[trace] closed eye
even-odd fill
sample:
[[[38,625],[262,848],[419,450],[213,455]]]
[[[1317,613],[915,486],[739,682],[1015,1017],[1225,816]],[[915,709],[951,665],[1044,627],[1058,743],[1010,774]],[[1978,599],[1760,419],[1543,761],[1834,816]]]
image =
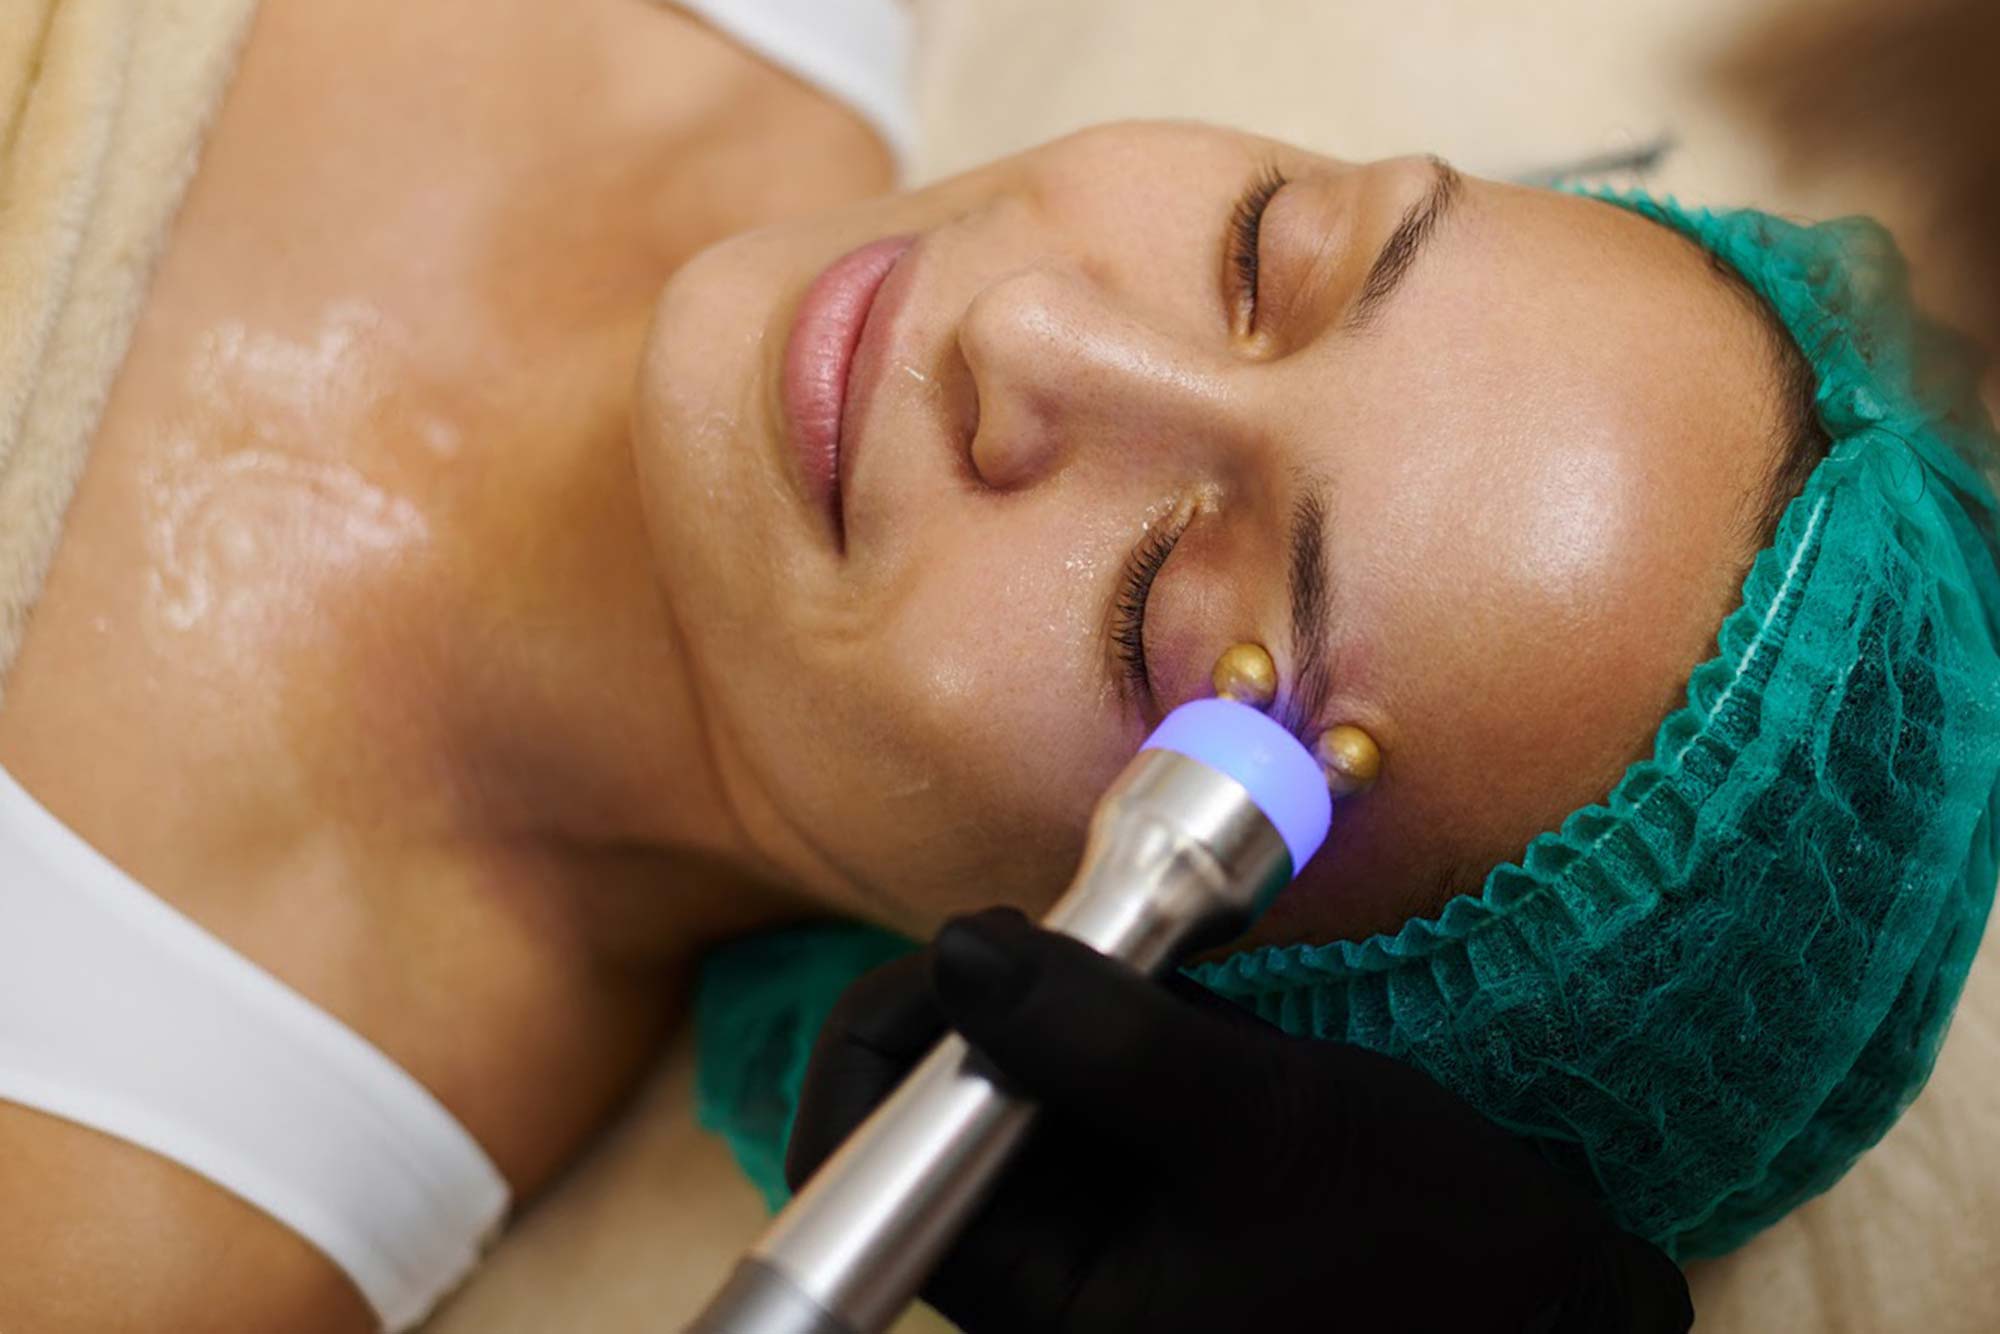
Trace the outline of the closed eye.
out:
[[[1234,204],[1225,237],[1226,296],[1232,316],[1232,328],[1243,337],[1254,333],[1258,294],[1261,224],[1264,213],[1273,198],[1288,182],[1288,178],[1274,166],[1265,166]]]
[[[1169,526],[1150,530],[1128,558],[1113,607],[1111,638],[1125,684],[1145,700],[1155,699],[1145,648],[1145,617],[1150,591],[1155,580],[1188,526],[1188,515]]]

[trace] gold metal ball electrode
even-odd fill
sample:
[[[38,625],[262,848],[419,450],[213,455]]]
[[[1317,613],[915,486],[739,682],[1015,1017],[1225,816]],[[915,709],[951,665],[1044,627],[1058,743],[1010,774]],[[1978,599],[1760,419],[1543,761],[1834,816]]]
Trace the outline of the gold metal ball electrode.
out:
[[[1212,682],[1217,696],[1261,709],[1267,707],[1275,697],[1277,686],[1276,668],[1268,651],[1259,644],[1244,642],[1233,645],[1219,657],[1212,672]]]
[[[1328,729],[1319,736],[1314,752],[1325,769],[1329,786],[1335,796],[1350,796],[1371,786],[1380,774],[1382,759],[1380,750],[1373,738],[1359,726],[1342,724]]]

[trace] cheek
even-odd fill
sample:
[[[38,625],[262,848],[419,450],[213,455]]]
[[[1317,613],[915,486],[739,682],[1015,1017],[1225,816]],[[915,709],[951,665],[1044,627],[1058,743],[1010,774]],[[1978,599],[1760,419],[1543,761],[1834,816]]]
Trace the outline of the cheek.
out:
[[[923,584],[899,606],[882,645],[887,666],[879,707],[908,745],[948,772],[951,796],[962,806],[961,823],[991,843],[1041,842],[1052,827],[1065,847],[1094,799],[1104,767],[1118,763],[1124,743],[1119,702],[1102,680],[1099,619],[1091,609],[1097,578],[1092,560],[1050,554],[1051,546],[1011,542],[970,537],[928,563]]]
[[[1015,520],[998,532],[992,523],[963,523],[924,534],[928,560],[867,629],[839,645],[807,642],[822,703],[802,706],[795,734],[813,762],[794,766],[788,803],[814,826],[816,838],[847,871],[908,911],[917,928],[930,928],[950,913],[1004,901],[1039,910],[1053,900],[1075,862],[1090,809],[1135,744],[1118,702],[1101,680],[1100,622],[1093,606],[1102,586],[1098,559],[1074,552],[1073,528],[1035,529]]]

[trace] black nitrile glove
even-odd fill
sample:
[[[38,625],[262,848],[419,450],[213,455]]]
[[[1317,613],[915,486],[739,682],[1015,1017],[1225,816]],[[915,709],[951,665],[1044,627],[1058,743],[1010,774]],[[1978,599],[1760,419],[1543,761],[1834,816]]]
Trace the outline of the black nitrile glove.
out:
[[[817,1041],[788,1152],[787,1176],[796,1189],[951,1025],[1044,1109],[1030,1141],[923,1293],[968,1334],[1218,1334],[1228,1331],[1419,1331],[1458,1334],[1682,1334],[1693,1320],[1683,1275],[1660,1251],[1613,1228],[1599,1207],[1530,1150],[1416,1069],[1355,1047],[1291,1037],[1179,976],[1158,984],[1070,939],[1035,928],[1015,910],[996,909],[951,921],[929,949],[872,972],[849,987]]]

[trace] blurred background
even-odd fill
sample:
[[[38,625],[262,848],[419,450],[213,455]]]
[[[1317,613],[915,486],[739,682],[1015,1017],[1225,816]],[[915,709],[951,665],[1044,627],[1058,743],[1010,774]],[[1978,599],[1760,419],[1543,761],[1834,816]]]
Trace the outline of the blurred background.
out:
[[[1992,69],[2000,55],[2000,0],[1401,0],[1393,5],[1281,0],[913,0],[919,27],[914,85],[922,134],[913,175],[928,180],[1106,119],[1165,116],[1224,122],[1352,159],[1434,150],[1476,174],[1535,179],[1579,166],[1691,202],[1744,205],[1815,219],[1863,211],[1889,224],[1917,265],[1917,292],[1938,313],[1971,329],[2000,330],[2000,103]],[[1932,1085],[1910,1115],[1838,1187],[1734,1255],[1691,1271],[1700,1331],[1722,1334],[1983,1333],[2000,1323],[2000,987],[1992,961],[1975,970]],[[583,1328],[605,1333],[670,1330],[697,1309],[765,1219],[752,1191],[691,1117],[691,1052],[674,1050],[620,1128],[501,1244],[492,1261],[429,1327],[436,1334],[493,1334]],[[918,1315],[902,1334],[946,1328]]]
[[[1653,165],[1612,177],[1695,202],[1743,205],[1816,219],[1863,211],[1885,222],[1920,263],[1921,292],[1938,312],[1967,323],[1978,315],[1968,283],[1966,247],[2000,228],[2000,98],[1993,90],[2000,45],[2000,5],[1988,0],[1422,0],[1366,5],[1307,0],[920,0],[917,93],[923,135],[918,177],[942,176],[1086,125],[1124,117],[1182,117],[1232,124],[1337,156],[1363,160],[1409,152],[1437,152],[1474,174],[1528,178],[1570,165],[1645,156]]]

